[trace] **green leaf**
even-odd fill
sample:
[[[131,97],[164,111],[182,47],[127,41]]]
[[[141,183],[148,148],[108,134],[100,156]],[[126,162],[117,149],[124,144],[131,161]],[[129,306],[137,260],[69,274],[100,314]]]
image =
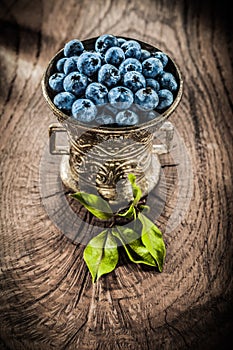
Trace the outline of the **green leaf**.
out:
[[[114,270],[117,264],[118,260],[118,252],[116,239],[114,238],[109,230],[105,230],[98,235],[92,239],[90,241],[86,247],[84,251],[84,259],[91,273],[92,277],[93,283],[97,280],[104,274],[106,274]]]
[[[122,244],[130,260],[135,263],[141,263],[152,266],[156,266],[155,260],[153,258],[146,247],[142,243],[141,239],[135,231],[129,228],[124,228],[120,226],[118,226],[112,230],[112,234],[119,239],[119,240]]]
[[[158,266],[159,271],[161,272],[163,267],[164,259],[165,259],[166,251],[165,245],[163,240],[161,231],[160,231],[156,225],[145,216],[143,214],[139,213],[138,218],[141,222],[142,224],[142,234],[141,238],[143,243],[146,247],[155,260]]]
[[[122,214],[118,214],[119,216],[129,218],[133,216],[136,220],[136,212],[134,207],[137,205],[142,195],[142,193],[140,187],[136,185],[136,177],[134,174],[130,173],[128,174],[128,178],[130,182],[132,187],[134,200],[133,201],[128,210]]]
[[[93,194],[88,194],[84,192],[78,192],[70,195],[77,200],[87,209],[95,216],[100,219],[105,220],[111,218],[113,215],[112,211],[109,205],[105,200],[100,197]]]
[[[133,192],[134,200],[134,205],[136,205],[139,201],[142,195],[142,193],[140,187],[136,185],[136,176],[134,174],[130,173],[128,174],[128,178],[131,184]]]

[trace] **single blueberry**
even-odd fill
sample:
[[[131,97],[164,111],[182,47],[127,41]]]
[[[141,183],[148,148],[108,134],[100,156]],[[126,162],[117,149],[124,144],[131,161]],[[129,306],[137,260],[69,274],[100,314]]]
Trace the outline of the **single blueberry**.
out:
[[[173,92],[176,91],[178,86],[175,78],[171,73],[165,72],[161,72],[163,73],[158,76],[158,80],[160,84],[160,87],[164,89],[167,89]]]
[[[96,107],[92,101],[88,99],[79,99],[75,101],[72,106],[72,114],[75,120],[86,123],[88,123],[94,120],[97,114],[97,109]]]
[[[147,87],[151,87],[153,90],[158,91],[159,91],[160,87],[160,85],[157,80],[151,78],[147,78],[149,79],[146,79],[146,85]]]
[[[137,71],[141,73],[142,71],[142,66],[138,59],[132,58],[128,58],[124,61],[123,61],[119,67],[119,70],[122,76],[126,73],[130,71]]]
[[[120,81],[121,77],[119,70],[114,66],[109,64],[104,64],[100,69],[98,73],[98,82],[99,82],[107,86],[108,87],[112,87],[116,86],[119,81]]]
[[[76,96],[81,96],[85,91],[88,84],[88,78],[84,75],[78,72],[70,72],[65,78],[63,83],[64,89],[65,91],[73,93]]]
[[[140,89],[144,87],[145,89],[146,85],[146,81],[144,77],[141,73],[134,71],[129,71],[131,72],[127,72],[124,76],[124,85],[132,91],[135,92]]]
[[[143,75],[147,78],[153,78],[157,76],[163,69],[163,66],[160,60],[152,57],[153,58],[146,59],[142,64],[142,69]]]
[[[132,92],[132,91],[127,88],[122,86],[118,86],[118,87],[113,88],[109,91],[108,96],[109,101],[112,106],[118,109],[127,109],[131,106],[134,101],[134,96]]]
[[[66,44],[64,48],[64,54],[66,57],[77,56],[78,56],[83,52],[84,48],[84,47],[81,41],[77,40],[78,39],[74,39],[66,43]]]
[[[64,64],[64,72],[66,75],[72,72],[77,71],[77,66],[78,56],[75,56],[67,58],[65,63]]]
[[[170,106],[173,102],[173,95],[170,90],[165,89],[161,89],[163,90],[158,91],[159,103],[156,108],[156,109],[161,110],[166,108]]]
[[[72,105],[76,99],[76,98],[72,93],[66,92],[60,92],[54,97],[54,101],[53,101],[56,107],[63,111],[70,111],[72,107]]]
[[[94,75],[98,71],[101,66],[101,60],[99,56],[95,53],[88,52],[84,52],[78,59],[77,66],[80,73],[90,76]]]
[[[63,85],[63,81],[65,77],[65,74],[61,73],[54,73],[49,79],[49,85],[52,90],[56,92],[60,92],[64,90]]]
[[[95,46],[95,50],[99,52],[104,53],[111,47],[116,46],[118,46],[118,41],[116,37],[112,35],[108,34],[107,34],[100,36],[96,41]]]
[[[106,114],[101,114],[103,115],[98,115],[95,120],[98,124],[107,125],[112,124],[114,123],[114,119],[113,116]]]
[[[63,72],[64,65],[67,59],[68,58],[62,58],[58,60],[56,64],[56,67],[59,72]]]
[[[159,102],[159,99],[157,93],[150,87],[148,87],[138,90],[135,94],[135,102],[141,110],[148,111],[155,109]]]
[[[139,122],[139,118],[137,114],[134,112],[130,110],[123,110],[125,111],[120,111],[116,116],[116,123],[121,126],[130,126],[135,125]]]
[[[121,38],[117,38],[119,46],[120,46],[126,42],[126,39]]]
[[[89,84],[86,89],[85,96],[86,98],[91,100],[95,105],[102,105],[108,102],[108,89],[103,84],[95,82]]]
[[[137,41],[133,40],[128,40],[130,41],[126,41],[121,47],[125,53],[125,57],[128,58],[135,58],[139,60],[141,56],[141,46]]]
[[[165,53],[157,51],[157,52],[152,53],[152,56],[155,58],[159,59],[161,62],[163,66],[163,68],[167,65],[168,61],[168,57]]]
[[[124,52],[121,48],[117,47],[112,47],[108,49],[105,54],[105,59],[106,63],[113,64],[111,65],[118,66],[125,60],[125,56]]]
[[[147,50],[142,49],[141,51],[141,55],[140,60],[142,62],[147,59],[151,57],[151,55],[149,51]]]

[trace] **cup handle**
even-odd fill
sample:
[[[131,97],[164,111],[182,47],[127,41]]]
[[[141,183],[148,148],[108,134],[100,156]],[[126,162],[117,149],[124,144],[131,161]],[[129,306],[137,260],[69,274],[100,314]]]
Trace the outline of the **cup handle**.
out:
[[[172,123],[168,121],[165,121],[159,130],[163,132],[165,132],[165,143],[163,144],[156,145],[155,143],[153,146],[153,153],[160,154],[165,154],[169,152],[170,151],[171,143],[172,140],[174,135],[174,127]]]
[[[51,124],[49,127],[49,146],[50,154],[55,155],[68,155],[70,154],[69,150],[69,146],[57,146],[56,143],[56,133],[59,132],[66,132],[66,129],[58,124]]]

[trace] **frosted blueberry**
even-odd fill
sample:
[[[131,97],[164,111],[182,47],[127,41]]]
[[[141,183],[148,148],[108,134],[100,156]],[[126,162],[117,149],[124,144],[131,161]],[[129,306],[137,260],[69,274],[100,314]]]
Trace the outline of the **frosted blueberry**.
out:
[[[105,54],[105,59],[106,63],[113,64],[111,65],[118,66],[125,60],[125,56],[124,52],[121,48],[117,47],[112,47],[108,49]]]
[[[108,64],[104,64],[100,69],[98,73],[98,81],[108,87],[113,87],[117,85],[117,84],[120,80],[121,76],[119,71],[115,66]]]
[[[163,68],[167,65],[168,61],[168,57],[165,53],[158,51],[153,53],[152,52],[152,56],[155,58],[159,59],[161,62],[163,66]]]
[[[63,81],[65,77],[65,74],[61,73],[54,73],[49,79],[49,85],[52,90],[56,92],[60,92],[64,90],[63,87]]]
[[[146,87],[146,81],[144,77],[141,73],[134,71],[129,71],[131,72],[127,72],[124,76],[124,85],[132,91],[135,92],[140,89],[144,87]]]
[[[147,87],[151,87],[153,90],[158,91],[159,91],[160,87],[160,85],[157,80],[151,78],[147,78],[149,79],[146,79],[146,85]]]
[[[151,57],[151,55],[149,51],[147,50],[142,49],[141,51],[141,55],[140,60],[142,62],[147,59]]]
[[[124,60],[119,67],[119,70],[122,76],[129,71],[137,71],[141,73],[142,71],[142,66],[138,59],[132,58],[128,58]]]
[[[66,75],[72,72],[77,71],[77,66],[78,56],[75,56],[67,58],[64,64],[64,69],[63,67],[64,72]]]
[[[178,86],[175,77],[174,78],[173,74],[167,72],[163,72],[159,75],[158,80],[160,84],[160,87],[164,89],[167,89],[173,92],[176,91]]]
[[[100,69],[101,65],[101,60],[99,56],[95,53],[88,52],[84,52],[78,59],[77,66],[80,73],[84,74],[87,76],[91,76],[95,74]]]
[[[153,58],[146,59],[142,64],[142,69],[143,75],[147,78],[153,78],[157,76],[163,69],[163,66],[160,60],[152,57]]]
[[[88,84],[88,78],[84,75],[78,72],[70,72],[65,78],[63,84],[65,92],[66,91],[72,93],[76,96],[81,96],[85,91]]]
[[[57,67],[58,72],[63,72],[64,64],[66,62],[67,58],[62,58],[58,60],[56,64],[56,69]]]
[[[170,91],[166,89],[161,89],[163,90],[158,91],[159,103],[156,108],[156,109],[161,110],[166,108],[170,106],[173,102],[173,95]]]
[[[130,41],[126,41],[121,47],[125,53],[125,57],[128,58],[133,58],[140,59],[141,55],[141,46],[137,41],[133,40],[128,40]]]
[[[85,94],[85,97],[95,103],[95,105],[102,105],[108,102],[108,89],[102,84],[95,82],[93,82],[87,86]]]
[[[75,101],[72,106],[72,114],[75,120],[85,123],[88,123],[94,120],[97,114],[97,109],[93,102],[91,100],[87,99],[79,99]]]
[[[100,36],[96,41],[95,46],[95,50],[101,52],[101,53],[105,53],[109,48],[114,46],[118,46],[118,41],[116,37],[112,35],[108,34],[107,34]]]
[[[84,50],[84,47],[81,41],[77,40],[78,39],[74,39],[66,43],[66,44],[64,48],[64,55],[67,57],[76,56],[80,55]]]
[[[120,46],[126,42],[126,39],[121,38],[117,38],[119,46]]]
[[[118,109],[128,109],[132,104],[134,100],[134,96],[132,91],[127,88],[122,86],[118,86],[118,87],[113,88],[109,91],[108,96],[109,101],[112,106]]]
[[[121,126],[130,126],[135,125],[139,122],[139,118],[137,114],[134,112],[130,110],[123,110],[125,111],[120,111],[116,116],[116,123]]]
[[[63,111],[70,111],[72,107],[72,105],[76,99],[76,98],[72,93],[66,92],[60,92],[54,97],[54,101],[53,101],[56,107]]]
[[[149,87],[138,90],[135,94],[135,102],[141,110],[148,111],[155,109],[159,102],[159,99],[157,93]]]

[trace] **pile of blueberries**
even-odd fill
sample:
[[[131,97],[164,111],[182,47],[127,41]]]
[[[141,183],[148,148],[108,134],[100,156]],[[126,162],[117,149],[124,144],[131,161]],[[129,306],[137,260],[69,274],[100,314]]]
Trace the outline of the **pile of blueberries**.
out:
[[[178,87],[175,77],[165,70],[169,59],[165,53],[158,51],[150,52],[141,48],[140,44],[134,40],[127,40],[106,34],[98,37],[92,50],[85,50],[83,43],[76,39],[69,41],[63,49],[64,57],[55,62],[54,73],[49,78],[49,86],[54,97],[53,102],[56,107],[79,122],[105,125],[128,126],[135,125],[155,118],[173,103],[174,95]]]

